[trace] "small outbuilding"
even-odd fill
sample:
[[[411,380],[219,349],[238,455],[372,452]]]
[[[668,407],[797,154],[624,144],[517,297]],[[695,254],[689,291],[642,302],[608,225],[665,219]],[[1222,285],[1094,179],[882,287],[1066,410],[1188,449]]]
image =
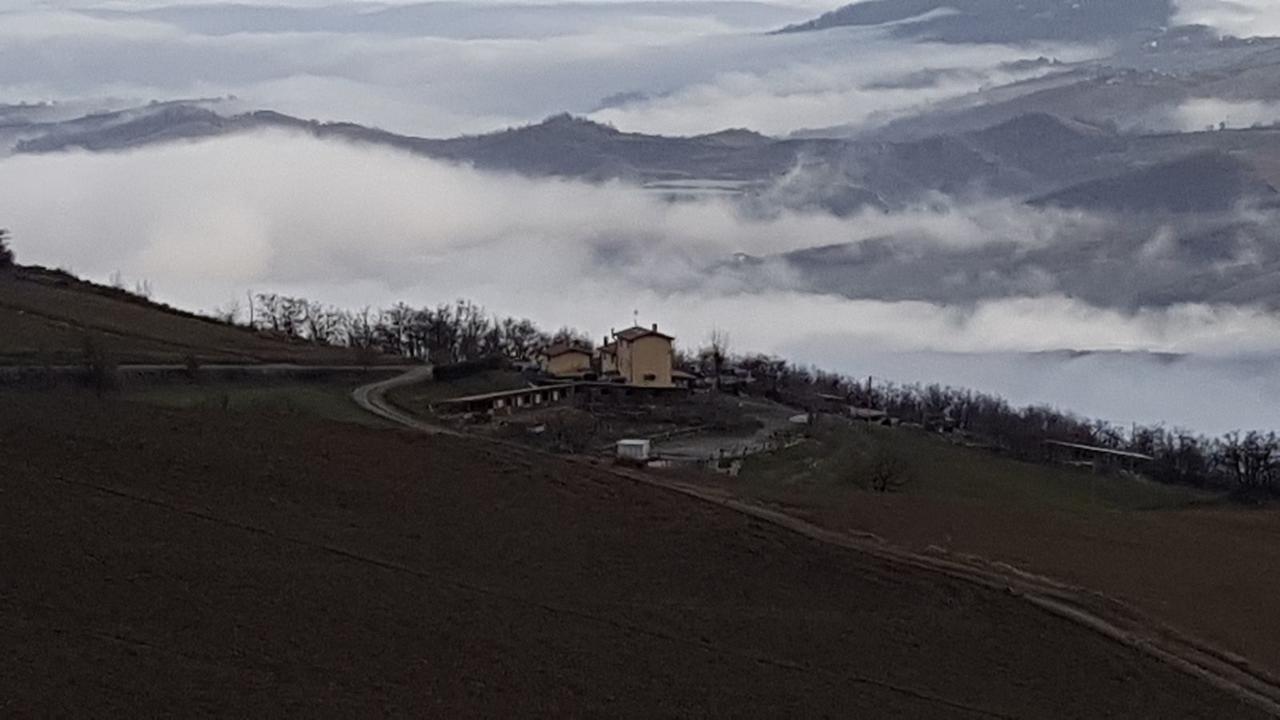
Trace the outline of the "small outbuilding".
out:
[[[616,456],[619,461],[644,464],[651,458],[651,441],[644,439],[622,439],[617,442],[616,449]]]

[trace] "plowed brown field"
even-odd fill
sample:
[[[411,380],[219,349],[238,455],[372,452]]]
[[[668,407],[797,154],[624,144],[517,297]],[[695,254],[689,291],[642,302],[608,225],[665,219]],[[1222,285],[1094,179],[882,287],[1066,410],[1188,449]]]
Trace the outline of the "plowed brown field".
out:
[[[164,409],[83,395],[0,394],[0,714],[7,716],[275,716],[550,717],[1254,718],[1257,712],[1163,664],[1005,595],[815,542],[745,516],[558,460],[467,440],[343,425],[297,414]]]

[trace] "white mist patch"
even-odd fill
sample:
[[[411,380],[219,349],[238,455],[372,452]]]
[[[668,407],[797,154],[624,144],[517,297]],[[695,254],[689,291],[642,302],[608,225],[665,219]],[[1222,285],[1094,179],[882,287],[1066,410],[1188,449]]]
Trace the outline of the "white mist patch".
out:
[[[1271,0],[1175,0],[1177,11],[1174,19],[1177,24],[1202,24],[1213,28],[1224,34],[1240,37],[1280,36],[1280,5]]]
[[[1195,98],[1159,113],[1148,122],[1159,130],[1171,130],[1181,132],[1195,132],[1222,128],[1239,129],[1261,126],[1280,125],[1280,102],[1256,100],[1236,101],[1213,98]]]
[[[396,152],[284,133],[267,133],[108,154],[70,153],[0,159],[0,216],[13,233],[20,261],[64,267],[102,281],[118,270],[128,283],[148,279],[160,299],[185,307],[210,309],[250,290],[295,294],[351,308],[404,301],[420,307],[466,296],[498,313],[529,317],[546,327],[575,326],[599,335],[631,322],[633,311],[675,333],[684,347],[697,348],[713,326],[729,331],[737,350],[779,353],[797,362],[818,362],[859,375],[893,370],[892,362],[875,365],[871,359],[960,352],[980,363],[983,354],[1071,349],[1181,352],[1221,358],[1280,350],[1280,317],[1257,307],[1185,305],[1131,312],[1103,309],[1058,295],[989,299],[969,305],[861,300],[806,292],[784,278],[767,290],[707,270],[741,252],[760,255],[806,247],[853,242],[886,232],[911,231],[917,242],[965,253],[994,233],[1012,236],[1054,223],[1053,215],[1003,202],[900,214],[866,213],[846,220],[819,213],[780,211],[758,219],[724,198],[670,203],[637,186],[523,178],[482,172]],[[1003,393],[1021,390],[1013,378],[977,377],[979,388]],[[1050,385],[1025,397],[1077,406]],[[1095,384],[1081,377],[1082,399],[1094,388],[1115,388],[1114,379],[1100,376]],[[1054,242],[1049,234],[1027,242]]]
[[[874,124],[921,105],[972,91],[983,85],[1022,77],[1000,69],[1003,63],[1047,54],[1071,60],[1096,53],[1088,48],[920,45],[890,40],[874,29],[769,36],[765,31],[808,16],[808,9],[747,3],[701,3],[605,3],[573,3],[536,5],[541,21],[518,21],[523,3],[505,15],[501,6],[463,23],[479,4],[420,6],[417,11],[441,13],[441,24],[407,16],[403,23],[365,24],[360,20],[382,8],[339,5],[259,14],[231,5],[189,11],[170,7],[159,13],[113,13],[42,10],[0,14],[0,43],[7,61],[0,65],[0,102],[59,100],[112,97],[144,103],[153,99],[236,96],[249,105],[316,119],[352,121],[406,134],[444,136],[481,132],[537,121],[560,112],[593,113],[626,129],[662,132],[708,132],[742,124],[777,133],[825,125]],[[885,84],[906,74],[937,69],[945,72],[933,83]],[[461,23],[451,36],[443,20]]]
[[[278,131],[104,154],[74,152],[46,155],[20,155],[0,160],[0,216],[27,241],[28,260],[65,265],[102,277],[117,269],[146,276],[160,287],[180,287],[207,280],[238,283],[327,282],[337,268],[345,280],[381,280],[391,289],[413,287],[445,265],[446,295],[483,283],[523,288],[559,288],[565,276],[624,278],[638,286],[671,292],[706,281],[704,269],[740,253],[765,255],[907,232],[920,243],[959,251],[993,243],[1041,245],[1052,241],[1051,227],[1078,230],[1089,222],[1077,213],[1026,208],[1002,199],[965,208],[931,207],[895,214],[868,211],[844,220],[822,212],[778,211],[761,218],[744,213],[736,203],[722,197],[674,203],[636,186],[520,177],[481,172],[391,150]],[[528,263],[510,262],[528,254]]]
[[[646,97],[595,112],[591,117],[626,130],[654,134],[694,135],[721,130],[729,117],[733,126],[746,127],[768,134],[781,135],[804,129],[840,126],[859,128],[878,126],[937,102],[973,93],[983,87],[1000,85],[1040,75],[1045,69],[1010,71],[1003,65],[1026,57],[1049,56],[1071,59],[1089,57],[1095,51],[1077,48],[1053,47],[1026,48],[991,45],[948,45],[889,41],[870,29],[843,29],[811,34],[826,40],[824,46],[811,48],[809,34],[775,36],[755,39],[760,51],[781,60],[771,67],[721,70],[708,78],[655,97]],[[933,82],[893,84],[909,73],[937,73]]]
[[[1194,355],[1177,357],[1115,353],[1073,355],[1065,353],[1022,354],[990,353],[884,352],[872,347],[817,342],[792,348],[794,353],[810,357],[824,366],[872,379],[874,383],[937,384],[994,390],[1016,405],[1045,404],[1089,418],[1102,419],[1120,426],[1158,424],[1213,435],[1239,430],[1280,427],[1280,359],[1272,355],[1227,357]]]

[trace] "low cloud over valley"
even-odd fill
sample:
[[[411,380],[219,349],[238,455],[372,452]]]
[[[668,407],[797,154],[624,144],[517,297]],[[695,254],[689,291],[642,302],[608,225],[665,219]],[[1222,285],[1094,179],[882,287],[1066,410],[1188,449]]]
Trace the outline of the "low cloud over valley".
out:
[[[997,201],[888,213],[869,211],[843,218],[820,211],[777,210],[762,217],[732,199],[712,198],[674,202],[635,185],[532,178],[485,172],[386,150],[279,131],[105,154],[79,152],[13,156],[0,162],[0,211],[18,234],[17,248],[24,260],[71,268],[101,281],[117,271],[128,281],[148,279],[162,300],[209,309],[253,289],[304,295],[350,308],[401,300],[424,305],[465,295],[499,312],[528,316],[547,326],[576,325],[597,335],[628,322],[634,309],[672,329],[687,346],[697,346],[711,326],[727,329],[739,348],[778,353],[858,373],[871,370],[904,380],[985,380],[986,376],[957,371],[967,363],[1053,350],[1157,351],[1219,357],[1280,351],[1280,320],[1262,306],[1185,302],[1137,309],[1109,308],[1065,296],[1050,283],[1014,293],[987,291],[977,277],[970,300],[860,298],[806,288],[794,266],[768,263],[745,276],[734,255],[755,257],[826,245],[857,246],[888,234],[902,236],[908,253],[981,254],[996,242],[1017,255],[1065,242],[1059,233],[1100,231],[1106,219]],[[1136,356],[1112,365],[1149,379],[1186,368]],[[1023,378],[1057,364],[1050,357],[996,383],[997,389],[1017,389]],[[1081,405],[1061,385],[1026,398]],[[929,357],[951,357],[950,371],[925,375]],[[1114,414],[1117,408],[1099,403],[1082,411]],[[1162,413],[1138,419],[1196,420]],[[918,358],[895,366],[888,357]],[[902,266],[903,282],[918,268]]]

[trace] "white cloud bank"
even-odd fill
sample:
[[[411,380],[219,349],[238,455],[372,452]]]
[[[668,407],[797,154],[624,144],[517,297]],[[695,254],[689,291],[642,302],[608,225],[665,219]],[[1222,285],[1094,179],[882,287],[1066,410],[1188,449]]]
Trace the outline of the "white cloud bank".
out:
[[[1280,5],[1273,0],[1175,0],[1177,11],[1174,21],[1180,24],[1203,24],[1214,28],[1220,32],[1238,37],[1280,36]]]
[[[168,8],[160,14],[96,14],[44,9],[0,13],[0,102],[112,97],[144,101],[189,96],[239,96],[246,104],[313,118],[355,121],[405,133],[440,136],[479,132],[538,120],[558,112],[592,113],[609,97],[627,93],[631,102],[600,110],[596,116],[629,130],[674,134],[708,132],[735,125],[780,134],[804,128],[882,122],[920,104],[966,94],[988,84],[1014,79],[1000,64],[1043,54],[1072,59],[1094,53],[1081,48],[917,45],[889,40],[872,28],[770,36],[762,32],[809,16],[811,11],[788,4],[708,3],[606,3],[522,5],[506,9],[479,2],[439,7],[441,22],[422,18],[362,26],[363,7],[349,4],[300,10],[303,15],[257,14],[250,9],[226,4],[219,13]],[[931,69],[950,71],[933,83],[886,88],[885,81]]]
[[[208,307],[249,286],[289,289],[345,304],[403,299],[424,303],[466,294],[503,312],[526,312],[548,324],[574,323],[597,329],[626,320],[636,304],[698,337],[713,323],[731,327],[744,341],[767,351],[816,334],[856,337],[892,349],[962,350],[1133,349],[1200,352],[1280,349],[1280,319],[1250,308],[1190,306],[1134,313],[1104,310],[1056,296],[997,300],[962,308],[915,302],[858,301],[797,291],[760,290],[708,277],[705,269],[740,252],[762,255],[907,231],[957,251],[1025,235],[1027,243],[1053,242],[1032,232],[1063,221],[1059,216],[1004,203],[900,215],[869,214],[844,220],[824,213],[783,212],[764,219],[748,217],[727,200],[670,203],[630,185],[532,179],[481,172],[388,150],[275,132],[111,154],[68,153],[0,159],[0,215],[17,234],[25,260],[73,268],[100,279],[114,271],[151,280],[160,293],[183,304]]]
[[[1222,127],[1238,129],[1260,126],[1280,125],[1280,102],[1259,100],[1226,100],[1215,98],[1193,98],[1174,107],[1158,109],[1142,120],[1143,126],[1153,129],[1186,132],[1195,132]]]
[[[633,310],[671,330],[689,345],[697,345],[712,326],[728,329],[739,348],[779,353],[860,374],[897,368],[895,378],[913,380],[910,363],[884,363],[884,357],[917,358],[936,352],[982,353],[1074,349],[1163,350],[1223,357],[1280,350],[1280,318],[1256,308],[1190,305],[1132,313],[1101,309],[1061,296],[999,299],[962,307],[916,302],[858,301],[797,291],[762,290],[708,277],[704,268],[739,251],[760,254],[802,247],[860,240],[895,224],[922,227],[964,249],[994,228],[1005,234],[1051,222],[1034,214],[993,222],[982,213],[1016,212],[1012,205],[908,216],[868,216],[844,220],[821,214],[783,213],[766,220],[752,220],[724,201],[669,203],[633,187],[520,178],[483,173],[383,150],[276,133],[174,145],[120,154],[20,156],[0,160],[0,218],[15,231],[17,251],[23,261],[67,267],[100,280],[117,270],[131,280],[150,279],[162,300],[208,309],[250,289],[295,293],[350,307],[404,300],[420,306],[467,296],[500,313],[528,316],[547,326],[574,325],[598,335],[629,322]],[[1104,403],[1088,408],[1046,384],[1044,393],[1027,396],[1116,417]],[[1014,391],[1022,374],[985,386],[994,391]],[[1089,398],[1088,383],[1077,388],[1076,400]],[[1159,367],[1135,377],[1161,378]],[[1117,383],[1114,373],[1098,383]]]

